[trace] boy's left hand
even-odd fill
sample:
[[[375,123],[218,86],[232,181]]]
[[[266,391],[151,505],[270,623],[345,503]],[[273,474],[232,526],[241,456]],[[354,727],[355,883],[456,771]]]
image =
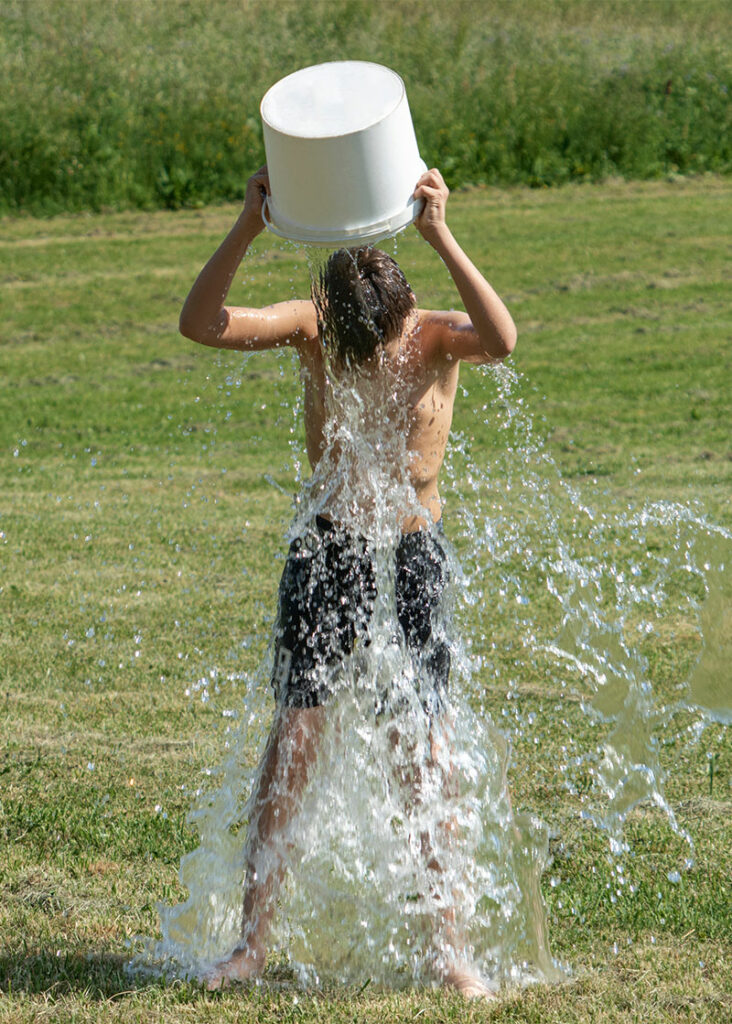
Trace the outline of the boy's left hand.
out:
[[[424,173],[420,178],[414,192],[415,199],[422,198],[426,201],[422,211],[415,221],[415,226],[425,239],[432,243],[441,230],[446,227],[446,205],[449,194],[449,190],[439,170],[433,168]]]

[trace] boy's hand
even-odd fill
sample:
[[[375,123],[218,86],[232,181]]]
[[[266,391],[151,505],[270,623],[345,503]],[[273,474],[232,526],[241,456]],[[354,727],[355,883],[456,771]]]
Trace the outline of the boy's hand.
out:
[[[414,192],[415,199],[424,198],[425,204],[422,211],[415,221],[415,226],[425,239],[432,244],[446,227],[446,219],[445,212],[449,191],[440,172],[435,167],[421,175]]]
[[[267,166],[264,165],[248,179],[246,190],[244,208],[242,215],[252,233],[252,237],[262,231],[265,226],[262,216],[263,199],[271,194]]]

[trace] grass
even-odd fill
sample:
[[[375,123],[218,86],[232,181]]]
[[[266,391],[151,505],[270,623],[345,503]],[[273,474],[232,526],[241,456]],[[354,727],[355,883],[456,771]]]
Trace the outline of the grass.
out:
[[[351,990],[304,994],[285,987],[209,996],[191,985],[130,978],[123,969],[134,936],[156,932],[156,902],[180,899],[177,863],[196,842],[184,819],[204,768],[216,763],[224,740],[220,710],[238,691],[209,672],[254,670],[266,644],[295,477],[289,444],[298,444],[296,379],[289,355],[249,358],[196,348],[176,335],[177,313],[194,275],[236,214],[233,206],[189,211],[6,219],[3,231],[0,445],[3,461],[0,551],[0,842],[1,1021],[59,1020],[444,1021],[727,1021],[732,1007],[729,872],[732,743],[728,731],[713,725],[694,741],[692,715],[679,715],[662,731],[659,758],[669,774],[666,792],[680,823],[695,839],[695,867],[674,884],[668,877],[688,855],[685,844],[650,807],[636,808],[626,824],[628,885],[620,886],[605,837],[582,819],[583,791],[564,792],[556,767],[569,737],[590,748],[597,731],[537,664],[529,667],[510,703],[500,679],[486,688],[486,704],[497,718],[505,708],[514,747],[512,783],[516,803],[553,822],[553,862],[543,882],[554,955],[575,968],[570,983],[505,993],[494,1008],[469,1007],[442,993]],[[475,189],[453,195],[450,212],[456,233],[508,302],[520,329],[514,364],[525,377],[516,396],[563,475],[602,509],[664,498],[696,503],[721,524],[732,525],[732,455],[727,428],[731,353],[727,291],[729,181],[709,177],[696,181],[571,186],[551,191]],[[501,414],[493,380],[466,369],[455,424],[484,464],[518,472],[501,451],[509,435],[494,426]],[[303,255],[263,237],[239,274],[232,299],[262,302],[308,290]],[[646,644],[650,678],[665,701],[698,654],[698,637],[688,619],[676,614]],[[410,232],[399,241],[398,257],[424,305],[452,305],[451,283],[429,250]],[[510,673],[510,639],[499,631],[499,671]],[[536,725],[522,740],[520,725],[531,714]],[[489,423],[473,412],[488,403]]]
[[[477,4],[471,0],[405,0],[375,4],[366,0],[313,0],[309,3],[217,0],[101,5],[93,0],[2,0],[0,15],[0,212],[56,213],[69,210],[200,206],[213,201],[241,198],[248,173],[264,159],[258,103],[275,81],[300,67],[328,60],[365,59],[395,68],[404,77],[422,154],[430,165],[440,165],[452,186],[469,183],[550,185],[618,176],[647,179],[674,173],[730,172],[730,29],[726,0],[630,2],[626,0],[525,0]]]

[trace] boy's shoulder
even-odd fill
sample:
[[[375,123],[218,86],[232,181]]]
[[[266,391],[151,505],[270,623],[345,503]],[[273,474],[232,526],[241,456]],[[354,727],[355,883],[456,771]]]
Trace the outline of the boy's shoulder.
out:
[[[464,325],[470,322],[468,314],[459,310],[443,310],[419,309],[418,314],[421,324],[428,327],[432,330],[445,332],[450,334],[464,327]]]
[[[457,332],[470,324],[470,319],[465,312],[453,310],[440,310],[418,309],[418,329],[417,334],[420,340],[420,346],[425,357],[430,361],[445,358],[452,348],[451,344]]]

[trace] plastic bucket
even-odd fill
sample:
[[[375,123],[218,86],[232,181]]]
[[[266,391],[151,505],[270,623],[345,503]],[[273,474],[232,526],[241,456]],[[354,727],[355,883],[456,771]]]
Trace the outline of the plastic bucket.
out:
[[[394,234],[415,220],[423,203],[412,198],[415,184],[427,166],[420,158],[403,80],[387,67],[368,62],[344,61],[317,65],[298,70],[269,88],[260,107],[271,190],[262,214],[268,227],[279,236],[312,245],[336,248],[374,242]]]

